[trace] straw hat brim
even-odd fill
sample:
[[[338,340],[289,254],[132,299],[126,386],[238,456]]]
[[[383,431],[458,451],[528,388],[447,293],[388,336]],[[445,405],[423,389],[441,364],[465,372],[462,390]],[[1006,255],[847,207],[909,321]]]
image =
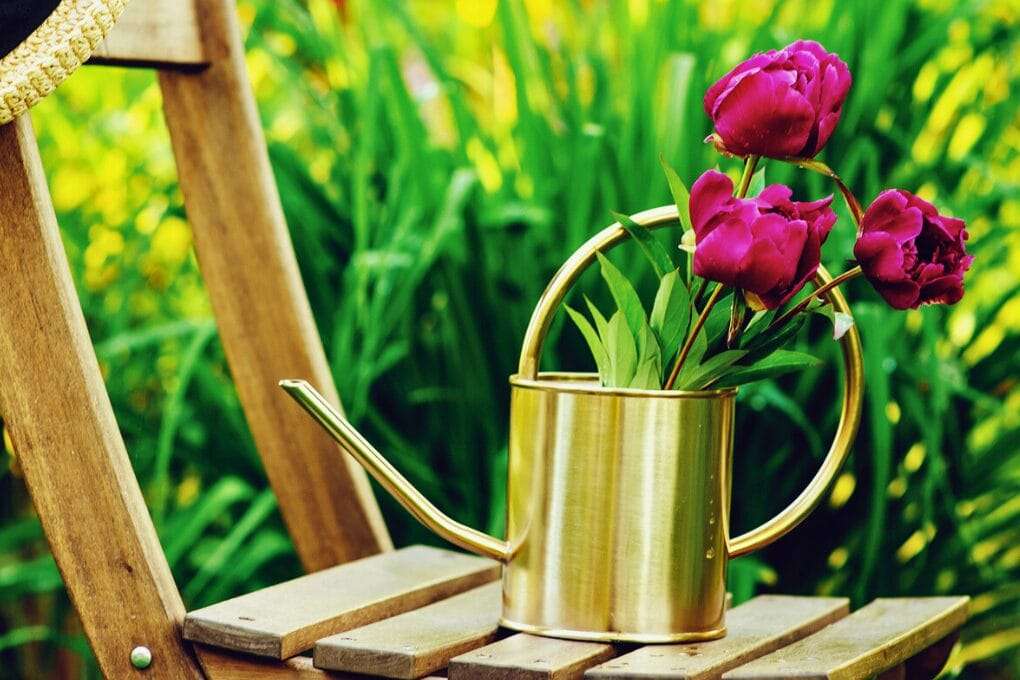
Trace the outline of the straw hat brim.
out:
[[[127,0],[61,0],[58,6],[22,43],[0,59],[0,125],[8,122],[26,111],[41,99],[51,93],[58,85],[91,56],[93,51],[106,36],[125,7]]]

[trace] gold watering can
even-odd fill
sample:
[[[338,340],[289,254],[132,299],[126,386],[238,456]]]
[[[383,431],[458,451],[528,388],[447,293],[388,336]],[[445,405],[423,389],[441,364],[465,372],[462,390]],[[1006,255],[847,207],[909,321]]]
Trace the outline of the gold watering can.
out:
[[[569,639],[650,643],[701,641],[723,637],[727,559],[762,548],[790,531],[817,506],[845,460],[859,424],[862,394],[862,362],[859,335],[853,326],[840,340],[845,373],[841,416],[832,446],[809,486],[785,509],[759,528],[730,539],[729,526],[735,388],[694,391],[660,391],[601,387],[595,375],[571,373],[538,373],[540,351],[552,318],[570,287],[596,256],[626,238],[626,231],[616,223],[590,239],[564,263],[542,295],[525,334],[518,373],[510,378],[511,394],[506,540],[499,540],[455,521],[430,503],[308,383],[291,379],[280,383],[368,472],[427,528],[459,547],[504,562],[502,626],[519,631]],[[677,223],[676,207],[663,207],[636,214],[632,219],[652,229]],[[826,293],[835,310],[849,315],[848,303],[837,289]],[[821,268],[815,286],[831,280]]]

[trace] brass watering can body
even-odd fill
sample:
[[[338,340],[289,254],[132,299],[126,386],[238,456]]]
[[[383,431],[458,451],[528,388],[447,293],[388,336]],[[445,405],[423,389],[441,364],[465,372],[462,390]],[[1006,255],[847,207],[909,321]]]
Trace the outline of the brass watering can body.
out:
[[[525,336],[518,375],[512,375],[506,541],[499,540],[448,518],[409,484],[327,401],[304,381],[285,380],[280,384],[388,491],[425,525],[457,546],[504,562],[502,625],[516,630],[571,639],[652,643],[706,640],[723,636],[727,559],[765,546],[791,530],[818,504],[847,456],[860,419],[862,368],[859,337],[853,327],[841,340],[845,371],[842,414],[832,447],[809,486],[781,513],[755,531],[730,539],[729,523],[735,388],[689,392],[602,388],[593,374],[537,373],[541,347],[553,316],[572,284],[596,256],[627,237],[624,229],[616,223],[589,240],[560,268],[538,303]],[[677,222],[675,206],[643,212],[631,218],[651,229]],[[850,313],[845,300],[836,289],[826,295],[838,312]],[[830,279],[820,270],[816,286]]]

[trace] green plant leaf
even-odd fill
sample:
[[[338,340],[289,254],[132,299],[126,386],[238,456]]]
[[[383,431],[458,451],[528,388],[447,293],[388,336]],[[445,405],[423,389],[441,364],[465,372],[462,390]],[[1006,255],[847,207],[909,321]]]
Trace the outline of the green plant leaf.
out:
[[[604,346],[607,336],[607,328],[608,322],[605,317],[593,302],[585,295],[584,299],[595,324],[595,326]]]
[[[665,173],[672,197],[677,207],[681,224],[685,232],[693,229],[692,221],[690,216],[689,203],[690,195],[688,189],[676,171],[669,165],[664,156],[660,155],[660,163]]]
[[[662,363],[662,354],[653,330],[646,324],[642,329],[639,341],[637,366],[634,377],[629,386],[633,388],[646,389],[661,389]]]
[[[658,338],[663,357],[670,357],[676,354],[689,326],[691,312],[689,292],[681,280],[678,272],[674,270],[661,278],[654,302],[649,324]]]
[[[713,355],[689,373],[679,389],[701,389],[709,385],[728,371],[731,366],[748,354],[747,350],[739,349],[725,350]]]
[[[588,345],[594,359],[601,382],[605,384],[608,377],[609,360],[605,349],[598,333],[588,320],[579,312],[569,306],[564,305],[567,312],[581,333]]]
[[[674,259],[674,255],[660,241],[656,239],[648,228],[639,224],[626,215],[612,211],[613,216],[636,242],[655,272],[660,279],[670,271],[678,269],[679,263]]]
[[[756,381],[775,377],[821,364],[821,360],[814,356],[803,352],[778,349],[769,355],[751,365],[734,367],[720,377],[717,384],[721,387],[741,385]]]
[[[704,326],[706,337],[708,341],[709,347],[714,347],[716,343],[722,339],[729,325],[730,320],[732,289],[726,291],[722,294],[709,314]]]
[[[639,339],[642,326],[647,323],[646,315],[639,296],[631,283],[624,274],[601,253],[597,253],[602,276],[609,288],[618,308],[622,313],[635,343]]]
[[[689,377],[698,367],[708,348],[708,343],[704,327],[702,327],[692,342],[690,350],[681,369],[674,387],[680,390],[680,385],[684,384],[688,381]]]
[[[635,374],[638,359],[636,343],[633,336],[628,328],[622,312],[618,310],[612,316],[607,325],[607,337],[605,341],[605,347],[610,365],[608,387],[627,387],[631,382]]]
[[[746,347],[750,352],[745,363],[749,365],[762,359],[783,346],[799,333],[806,321],[805,315],[797,315],[777,329],[763,331],[751,340]]]

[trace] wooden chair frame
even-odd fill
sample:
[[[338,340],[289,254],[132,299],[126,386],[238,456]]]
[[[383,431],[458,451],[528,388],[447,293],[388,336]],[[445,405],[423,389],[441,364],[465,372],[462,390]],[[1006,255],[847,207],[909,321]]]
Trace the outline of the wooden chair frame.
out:
[[[197,254],[241,402],[288,529],[304,567],[310,572],[393,548],[365,473],[333,444],[275,384],[281,376],[307,376],[335,402],[339,402],[296,263],[248,78],[234,2],[225,0],[132,0],[119,24],[98,52],[95,62],[157,68],[165,111]],[[27,115],[0,128],[0,252],[6,265],[0,271],[0,408],[51,549],[103,673],[110,678],[151,677],[177,679],[211,677],[254,677],[266,667],[251,668],[218,655],[201,655],[205,673],[180,631],[185,611],[135,477],[107,395],[64,251],[30,120]],[[139,644],[151,649],[155,662],[144,672],[131,666],[130,651]],[[324,677],[301,660],[278,665],[282,675]],[[113,602],[122,612],[111,616]]]

